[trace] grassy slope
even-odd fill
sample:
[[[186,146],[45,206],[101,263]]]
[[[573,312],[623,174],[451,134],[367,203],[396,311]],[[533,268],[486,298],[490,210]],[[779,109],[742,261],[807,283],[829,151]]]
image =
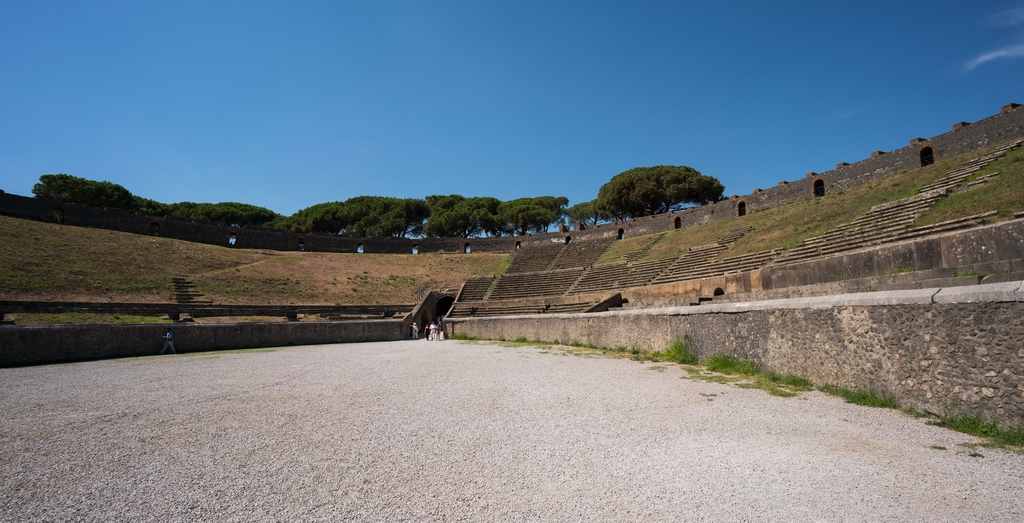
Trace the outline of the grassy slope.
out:
[[[352,304],[411,303],[423,282],[432,281],[458,285],[468,276],[476,274],[495,274],[503,268],[508,255],[496,254],[450,255],[434,254],[406,255],[279,252],[237,249],[96,229],[64,226],[0,216],[0,299],[14,300],[165,302],[172,298],[171,277],[183,276],[196,282],[200,291],[218,303],[261,304]]]
[[[923,168],[907,171],[869,183],[860,185],[819,198],[800,201],[717,222],[672,231],[656,244],[645,257],[645,261],[677,257],[688,248],[708,243],[731,229],[751,224],[755,228],[718,257],[734,256],[774,248],[792,248],[802,240],[819,235],[843,223],[851,222],[868,211],[872,206],[917,194],[919,188],[944,176],[970,158],[981,156],[986,151],[979,151]],[[997,209],[1001,218],[1024,209],[1024,148],[1020,148],[984,169],[977,176],[998,171],[1001,175],[982,187],[963,193],[958,193],[944,199],[923,214],[915,225],[919,226]],[[601,263],[616,261],[626,252],[624,245],[602,257]],[[628,239],[638,247],[646,240],[646,236]]]

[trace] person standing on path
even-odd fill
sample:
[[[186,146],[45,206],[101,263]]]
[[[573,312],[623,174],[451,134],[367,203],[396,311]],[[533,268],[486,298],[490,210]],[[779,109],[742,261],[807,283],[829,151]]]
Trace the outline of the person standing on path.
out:
[[[414,340],[418,340],[419,336],[419,332],[417,324],[414,321],[411,326],[412,332],[412,339]]]
[[[173,331],[169,327],[163,337],[164,341],[163,347],[159,354],[163,354],[169,347],[171,355],[176,353],[173,341],[174,339]]]

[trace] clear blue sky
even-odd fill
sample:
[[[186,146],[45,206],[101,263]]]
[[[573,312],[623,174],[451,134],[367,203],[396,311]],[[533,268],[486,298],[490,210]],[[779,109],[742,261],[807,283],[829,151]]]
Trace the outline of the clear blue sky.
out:
[[[243,201],[289,214],[309,205],[367,194],[408,197],[455,193],[504,199],[542,195],[566,196],[574,203],[593,199],[603,182],[631,167],[662,164],[689,165],[724,182],[727,194],[740,194],[867,157],[871,151],[904,147],[912,137],[946,133],[954,122],[976,120],[997,113],[1001,104],[1024,101],[1024,2],[783,2],[435,2],[70,2],[0,0],[0,190],[27,196],[40,174],[63,173],[122,184],[136,194],[161,201]]]

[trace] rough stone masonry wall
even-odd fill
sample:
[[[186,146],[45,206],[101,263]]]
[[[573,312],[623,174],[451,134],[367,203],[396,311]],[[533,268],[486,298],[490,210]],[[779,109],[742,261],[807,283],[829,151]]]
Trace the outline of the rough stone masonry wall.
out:
[[[58,325],[54,326],[0,326],[0,367],[51,363],[106,358],[141,356],[157,354],[163,346],[162,337],[169,325]],[[402,320],[367,320],[361,321],[326,322],[185,324],[170,325],[174,331],[176,352],[186,352],[318,344],[400,340],[405,338],[407,328]]]
[[[883,292],[667,309],[586,314],[467,319],[449,319],[449,331],[484,338],[545,340],[661,351],[676,339],[685,339],[702,360],[716,353],[755,359],[763,369],[802,376],[818,384],[833,384],[852,389],[868,389],[894,398],[903,405],[938,414],[968,414],[1024,429],[1024,287],[1022,281],[970,287]]]

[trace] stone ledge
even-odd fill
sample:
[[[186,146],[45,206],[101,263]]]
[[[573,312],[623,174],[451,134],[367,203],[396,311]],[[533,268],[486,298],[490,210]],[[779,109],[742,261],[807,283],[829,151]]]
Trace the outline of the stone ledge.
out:
[[[585,314],[584,317],[662,315],[673,316],[722,313],[728,314],[779,309],[804,309],[858,306],[928,305],[935,303],[950,304],[954,303],[1005,302],[1024,301],[1024,281],[1008,282],[941,288],[855,293],[812,297],[779,299],[747,302],[736,302],[706,305],[656,308],[642,308]],[[579,318],[579,313],[564,314],[522,315],[514,317]],[[475,319],[470,318],[454,318],[450,321],[465,321]]]
[[[997,283],[973,285],[974,286],[954,287],[941,289],[934,297],[934,303],[962,303],[985,302],[1001,302],[1024,301],[1024,281]]]

